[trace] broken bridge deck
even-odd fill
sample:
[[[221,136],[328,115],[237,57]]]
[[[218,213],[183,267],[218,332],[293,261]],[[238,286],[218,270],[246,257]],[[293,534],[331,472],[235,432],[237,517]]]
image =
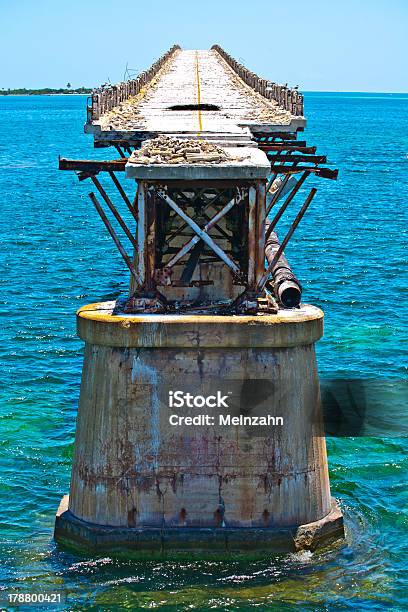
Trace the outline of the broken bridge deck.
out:
[[[231,143],[248,145],[253,133],[294,132],[304,127],[306,122],[303,116],[295,115],[276,101],[265,96],[245,82],[216,49],[206,50],[187,50],[175,49],[151,80],[136,95],[132,95],[107,112],[86,124],[86,131],[94,134],[95,140],[131,140],[132,136],[141,140],[161,133],[178,136],[193,137],[199,134],[201,138],[227,140]],[[262,91],[266,94],[266,84]]]
[[[59,168],[77,171],[80,180],[90,179],[105,204],[92,192],[90,198],[131,274],[130,296],[122,308],[125,313],[169,312],[173,308],[201,307],[209,302],[224,313],[225,300],[233,313],[276,312],[278,302],[288,307],[300,304],[301,288],[284,257],[284,250],[315,196],[316,188],[310,190],[281,243],[274,229],[310,175],[335,179],[338,171],[320,166],[326,162],[326,157],[296,137],[304,129],[303,96],[296,90],[258,77],[217,45],[208,50],[186,51],[175,45],[137,78],[95,89],[88,101],[86,131],[94,134],[94,147],[115,147],[121,159],[107,160],[80,160],[60,159]],[[131,216],[129,221],[123,217],[98,178],[99,172],[109,176]],[[135,182],[135,196],[130,197],[116,175],[117,170]],[[129,240],[133,255],[122,242],[123,237]],[[104,210],[113,215],[112,224]],[[123,232],[117,233],[115,221]]]

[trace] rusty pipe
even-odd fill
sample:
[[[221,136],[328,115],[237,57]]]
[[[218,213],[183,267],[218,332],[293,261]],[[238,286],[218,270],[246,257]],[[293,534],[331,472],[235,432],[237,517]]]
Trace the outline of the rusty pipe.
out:
[[[285,307],[296,307],[300,304],[302,292],[302,288],[300,283],[294,274],[283,252],[271,270],[271,279],[266,285],[270,284],[272,291],[279,302]],[[272,231],[265,243],[265,254],[268,264],[271,264],[275,255],[281,246],[277,234]],[[267,232],[270,222],[267,220],[265,229]]]

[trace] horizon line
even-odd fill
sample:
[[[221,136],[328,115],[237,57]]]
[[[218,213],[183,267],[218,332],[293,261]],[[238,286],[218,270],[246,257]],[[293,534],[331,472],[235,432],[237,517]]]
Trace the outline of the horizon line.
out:
[[[299,89],[299,93],[327,93],[362,94],[379,94],[402,95],[408,95],[408,91],[394,91],[386,90],[388,91],[374,90],[348,90],[326,89]],[[45,86],[41,87],[0,87],[0,94],[5,93],[9,90],[14,91],[19,89],[32,90],[42,90],[44,89],[69,91],[69,88],[62,86],[58,87]],[[92,90],[97,88],[99,86],[93,86],[80,85],[76,86],[71,86],[72,91],[83,88]],[[77,94],[80,95],[89,95],[87,94]],[[113,86],[116,83],[112,83]]]

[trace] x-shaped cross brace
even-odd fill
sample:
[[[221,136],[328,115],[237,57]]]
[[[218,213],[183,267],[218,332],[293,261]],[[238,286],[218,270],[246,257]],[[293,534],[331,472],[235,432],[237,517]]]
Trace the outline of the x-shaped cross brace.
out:
[[[188,241],[176,255],[167,263],[166,268],[170,268],[185,255],[201,240],[208,245],[235,274],[239,274],[240,269],[228,255],[219,247],[209,235],[208,231],[235,205],[236,201],[234,198],[225,206],[202,228],[190,217],[169,197],[165,191],[161,190],[158,193],[177,214],[189,225],[196,235]]]

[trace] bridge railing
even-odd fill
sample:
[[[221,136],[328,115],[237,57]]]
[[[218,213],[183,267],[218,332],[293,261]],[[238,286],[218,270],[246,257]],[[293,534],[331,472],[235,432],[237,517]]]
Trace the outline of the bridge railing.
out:
[[[212,49],[217,51],[221,56],[236,73],[241,79],[256,91],[269,100],[274,100],[280,106],[295,116],[303,116],[304,110],[303,95],[298,92],[297,89],[290,88],[285,85],[281,85],[261,78],[241,64],[218,45],[213,45]]]
[[[104,85],[93,90],[92,94],[88,97],[87,112],[87,122],[89,123],[99,119],[104,114],[108,112],[130,97],[135,96],[149,83],[166,62],[176,51],[180,49],[180,45],[174,45],[147,70],[139,74],[136,78],[132,79],[112,85]]]

